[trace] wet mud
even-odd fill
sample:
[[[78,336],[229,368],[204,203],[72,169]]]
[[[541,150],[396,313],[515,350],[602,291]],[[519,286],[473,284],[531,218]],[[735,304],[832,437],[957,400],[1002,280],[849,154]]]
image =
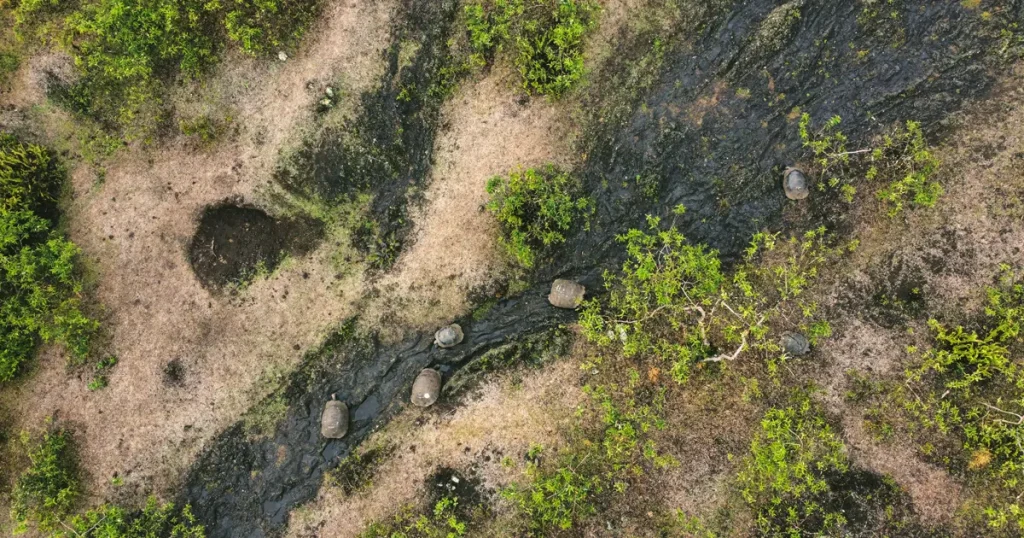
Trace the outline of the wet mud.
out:
[[[494,307],[484,321],[460,320],[466,339],[453,349],[443,350],[433,344],[433,334],[415,335],[394,346],[380,346],[371,335],[356,334],[351,324],[330,339],[320,351],[307,356],[302,367],[292,375],[282,394],[289,406],[288,413],[271,438],[255,442],[245,436],[241,423],[232,427],[216,439],[187,477],[184,497],[212,537],[277,536],[284,530],[290,510],[315,496],[325,472],[332,469],[366,437],[407,403],[413,378],[427,365],[440,369],[445,381],[467,361],[509,342],[509,327],[543,330],[571,321],[573,312],[549,308],[544,289],[536,289]],[[349,432],[344,439],[324,440],[319,435],[320,413],[332,393],[348,405],[352,417]],[[428,414],[442,411],[435,407],[423,412]]]
[[[272,272],[287,255],[302,255],[308,253],[317,243],[323,234],[323,227],[318,222],[308,219],[290,220],[276,219],[257,208],[226,203],[205,208],[189,246],[188,259],[198,279],[208,289],[219,290],[231,284],[241,284],[259,274]]]
[[[821,224],[843,231],[845,205],[813,187],[809,200],[789,202],[780,188],[783,168],[808,162],[793,115],[796,106],[820,122],[841,114],[851,148],[894,122],[916,119],[935,140],[944,135],[943,118],[967,100],[984,96],[998,72],[1001,26],[1024,18],[1024,1],[1005,2],[988,20],[957,2],[900,1],[898,22],[864,20],[861,3],[801,0],[788,3],[780,26],[779,2],[756,0],[733,4],[718,2],[689,46],[676,48],[666,57],[660,78],[623,120],[586,126],[585,161],[577,171],[598,206],[589,230],[572,237],[551,264],[534,272],[535,286],[520,296],[501,301],[478,320],[457,320],[465,330],[466,342],[448,351],[432,346],[432,334],[415,335],[394,346],[379,346],[372,337],[342,331],[318,354],[310,355],[292,378],[285,393],[290,411],[271,439],[249,443],[239,424],[220,434],[187,476],[183,502],[189,502],[212,538],[277,536],[284,530],[290,510],[316,496],[324,474],[406,403],[413,378],[425,366],[439,367],[447,380],[464,365],[510,341],[572,321],[576,314],[551,308],[545,298],[554,277],[573,278],[598,291],[601,272],[622,262],[622,248],[613,238],[630,227],[642,227],[648,213],[674,222],[691,240],[717,247],[726,261],[737,258],[754,231],[798,229]],[[351,408],[353,421],[347,438],[325,442],[318,435],[320,411],[332,392]],[[402,171],[377,163],[383,173],[371,176],[383,193],[399,193],[406,200],[410,170],[425,171],[430,155],[409,155]],[[375,161],[372,155],[353,162],[336,147],[323,162],[323,176],[353,177],[347,166]],[[685,215],[673,218],[669,211],[679,203],[689,208]],[[404,142],[410,150],[426,151],[427,146]],[[900,25],[880,32],[878,24]]]

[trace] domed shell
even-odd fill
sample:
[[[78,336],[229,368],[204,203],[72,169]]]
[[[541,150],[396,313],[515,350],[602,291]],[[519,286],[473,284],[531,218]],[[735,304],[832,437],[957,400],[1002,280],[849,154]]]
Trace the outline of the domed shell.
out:
[[[321,419],[321,434],[324,438],[333,439],[343,438],[348,432],[349,412],[347,407],[343,402],[332,399],[325,404],[324,410]]]
[[[807,338],[803,335],[799,333],[790,332],[782,335],[781,340],[781,345],[788,354],[792,356],[800,356],[809,352],[810,348],[810,344]]]
[[[421,371],[413,383],[411,399],[411,403],[419,407],[428,407],[437,401],[440,394],[441,386],[441,374],[435,370],[427,368]]]
[[[552,283],[552,287],[548,297],[549,302],[555,307],[569,309],[574,309],[578,307],[583,300],[586,291],[584,286],[573,281],[562,279],[557,279]]]
[[[450,348],[455,346],[462,342],[464,338],[464,334],[461,328],[458,324],[452,324],[438,330],[435,334],[435,344],[441,348]]]
[[[783,184],[786,197],[792,200],[801,200],[807,198],[809,194],[808,182],[805,175],[801,170],[793,168],[787,168],[784,174],[784,180]]]

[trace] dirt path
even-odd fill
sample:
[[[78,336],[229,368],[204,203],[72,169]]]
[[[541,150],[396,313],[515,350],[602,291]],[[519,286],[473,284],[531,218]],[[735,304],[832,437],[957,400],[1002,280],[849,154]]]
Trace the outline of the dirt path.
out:
[[[425,196],[425,203],[413,212],[414,227],[411,245],[400,257],[394,269],[376,284],[388,297],[376,307],[376,319],[391,320],[399,326],[421,329],[433,327],[466,310],[468,292],[492,283],[503,267],[494,239],[496,231],[493,219],[483,208],[487,200],[486,181],[519,165],[527,167],[553,163],[564,164],[570,148],[568,114],[563,108],[541,97],[522,103],[511,72],[497,68],[484,78],[464,85],[443,111],[444,122],[451,126],[435,143],[436,161]]]

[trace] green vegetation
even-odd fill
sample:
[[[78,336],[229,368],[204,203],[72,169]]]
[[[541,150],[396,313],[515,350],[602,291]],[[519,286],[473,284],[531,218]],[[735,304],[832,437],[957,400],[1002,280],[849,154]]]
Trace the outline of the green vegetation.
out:
[[[854,184],[857,177],[861,175],[868,181],[883,180],[889,183],[876,191],[876,195],[886,208],[890,217],[898,216],[907,206],[914,208],[933,208],[944,190],[934,177],[940,164],[926,143],[919,122],[908,121],[904,127],[898,127],[883,135],[872,147],[854,151],[847,150],[848,139],[838,128],[842,121],[839,116],[831,117],[816,133],[810,130],[811,117],[806,113],[801,116],[799,130],[803,145],[811,150],[820,176],[818,190],[838,189],[843,199],[849,203],[853,202],[857,190]]]
[[[87,386],[88,390],[93,391],[99,390],[106,387],[108,383],[108,379],[107,375],[112,368],[117,364],[118,360],[116,356],[110,356],[97,362],[94,367],[94,376]]]
[[[380,444],[368,449],[356,451],[342,460],[337,467],[328,473],[327,478],[328,483],[341,488],[347,496],[364,490],[372,486],[372,480],[383,463],[394,453],[396,446],[392,444]]]
[[[288,407],[288,402],[282,394],[276,394],[265,399],[250,409],[242,418],[242,424],[243,430],[248,438],[256,440],[272,436],[277,426],[287,415]]]
[[[22,533],[33,527],[42,535],[58,538],[204,538],[204,528],[197,524],[188,506],[178,511],[173,504],[159,504],[155,498],[150,498],[142,510],[132,511],[113,505],[104,505],[77,515],[71,515],[80,494],[78,467],[71,433],[60,429],[51,429],[34,441],[28,433],[22,433],[22,443],[26,451],[29,464],[16,480],[11,496],[11,514],[16,535]]]
[[[130,512],[118,506],[105,505],[73,517],[51,536],[54,538],[205,538],[204,528],[196,522],[188,505],[179,511],[172,503],[159,504],[156,499],[151,497],[142,511]]]
[[[576,85],[584,75],[583,43],[586,36],[596,25],[599,6],[590,0],[477,0],[464,7],[465,21],[471,50],[470,65],[477,66],[489,64],[508,42],[513,42],[515,47],[515,64],[522,78],[523,87],[530,93],[544,94],[559,97]]]
[[[747,352],[759,354],[774,370],[786,357],[776,339],[785,329],[773,331],[773,324],[784,319],[803,319],[803,328],[812,338],[829,334],[828,325],[814,319],[817,305],[803,302],[800,296],[817,276],[819,267],[842,253],[843,249],[827,245],[824,228],[780,243],[776,234],[757,233],[746,254],[746,263],[736,269],[731,280],[722,273],[717,252],[700,245],[690,245],[675,228],[659,229],[660,219],[648,217],[650,231],[631,230],[618,238],[626,244],[628,257],[619,275],[607,271],[603,277],[610,296],[605,300],[594,298],[585,303],[580,322],[587,339],[603,347],[619,346],[626,357],[647,357],[668,364],[672,377],[679,383],[685,382],[696,367],[735,360]]]
[[[44,532],[56,531],[61,520],[71,512],[79,494],[79,485],[77,467],[69,432],[55,430],[44,433],[41,439],[34,442],[26,432],[21,437],[30,462],[29,467],[18,477],[11,495],[11,517],[15,524],[15,533],[23,533],[32,525]]]
[[[933,207],[944,192],[942,187],[933,177],[939,168],[939,161],[932,153],[925,142],[919,123],[908,121],[905,129],[896,129],[882,137],[882,143],[871,152],[871,164],[866,176],[869,181],[877,177],[891,178],[889,185],[878,191],[877,196],[887,206],[890,216],[897,216],[907,204],[914,208],[926,208]]]
[[[825,476],[845,473],[850,469],[843,443],[821,416],[813,410],[809,399],[804,399],[796,406],[769,409],[761,422],[761,431],[751,442],[750,454],[743,461],[737,480],[743,499],[755,509],[757,530],[764,535],[777,536],[800,536],[830,534],[844,526],[846,520],[841,512],[833,510],[824,503],[831,487]]]
[[[968,327],[958,325],[952,328],[935,319],[928,321],[932,334],[923,347],[908,344],[907,353],[919,361],[900,378],[875,380],[852,372],[853,389],[848,395],[849,400],[866,402],[864,413],[866,425],[880,440],[907,435],[919,444],[919,449],[926,458],[964,476],[973,500],[965,506],[967,518],[982,521],[992,536],[1017,535],[1024,529],[1024,513],[1020,504],[1021,474],[1024,469],[1024,451],[1020,448],[1024,433],[1024,379],[1019,364],[1013,357],[1021,342],[1021,328],[1024,321],[1024,286],[1009,267],[1004,266],[997,283],[986,290],[988,302],[983,317]]]
[[[55,230],[56,198],[65,175],[64,170],[48,150],[37,145],[21,143],[6,134],[0,138],[0,298],[4,299],[0,305],[0,381],[9,381],[17,374],[21,365],[31,358],[40,341],[64,344],[75,361],[83,360],[89,352],[91,338],[99,325],[81,312],[82,281],[76,270],[77,247]]]
[[[625,386],[602,385],[585,387],[585,392],[591,396],[588,406],[582,410],[580,428],[569,443],[550,458],[546,458],[542,447],[535,446],[528,455],[525,472],[526,484],[509,486],[501,494],[515,504],[531,536],[549,536],[553,531],[569,529],[582,518],[596,513],[598,505],[609,496],[624,493],[631,483],[652,469],[664,469],[678,463],[659,452],[649,433],[666,428],[661,416],[662,394],[648,404],[638,402],[644,393],[640,374],[634,371]]]
[[[467,536],[467,523],[458,516],[459,501],[458,497],[444,497],[435,503],[429,513],[419,513],[411,506],[406,506],[389,521],[373,523],[364,532],[360,534],[360,538],[457,538]]]
[[[497,218],[501,231],[500,244],[517,263],[527,269],[534,267],[538,257],[546,253],[546,249],[563,243],[573,226],[580,222],[587,228],[593,204],[591,200],[579,195],[580,187],[577,180],[567,173],[558,171],[551,165],[542,170],[520,169],[511,171],[507,179],[497,175],[488,181],[487,188],[490,198],[486,208]]]
[[[194,79],[215,63],[221,51],[231,42],[250,54],[265,54],[276,48],[293,44],[319,12],[319,3],[296,0],[231,0],[207,2],[192,0],[91,0],[68,8],[56,2],[37,0],[21,2],[15,10],[18,32],[35,34],[47,40],[58,42],[73,56],[82,76],[75,84],[55,93],[56,100],[77,112],[96,121],[107,131],[119,133],[128,140],[150,136],[167,112],[163,105],[165,83],[176,78]]]

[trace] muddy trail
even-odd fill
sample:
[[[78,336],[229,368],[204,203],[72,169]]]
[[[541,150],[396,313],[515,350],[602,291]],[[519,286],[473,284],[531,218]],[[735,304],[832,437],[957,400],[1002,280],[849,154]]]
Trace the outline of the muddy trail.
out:
[[[613,236],[643,223],[646,214],[667,216],[674,205],[684,204],[689,210],[675,222],[692,241],[711,244],[727,260],[735,258],[757,229],[800,229],[819,224],[843,230],[843,207],[835,195],[816,192],[798,208],[789,210],[780,185],[782,168],[806,160],[793,111],[809,112],[818,125],[832,115],[841,115],[851,148],[896,121],[920,120],[934,140],[945,136],[942,119],[967,101],[985,95],[998,73],[1001,30],[1024,17],[1024,1],[1006,2],[988,18],[955,2],[898,2],[900,17],[866,17],[861,4],[798,0],[782,4],[765,0],[732,4],[721,2],[706,10],[701,32],[668,52],[659,79],[625,120],[584,125],[586,161],[576,170],[598,204],[590,231],[579,233],[534,274],[534,288],[499,303],[478,320],[461,319],[467,340],[450,351],[435,348],[432,333],[413,336],[396,345],[382,346],[372,337],[343,328],[317,352],[309,354],[283,390],[290,410],[271,438],[248,438],[241,422],[219,435],[186,477],[182,501],[190,504],[211,538],[278,536],[285,530],[290,510],[315,497],[325,473],[405,404],[413,377],[425,366],[441,367],[446,378],[480,354],[528,334],[572,321],[574,313],[553,309],[544,298],[555,276],[578,279],[591,290],[600,290],[600,272],[621,262],[622,251]],[[379,146],[391,154],[403,147],[415,153],[387,163],[367,153],[316,143],[306,156],[319,162],[318,178],[288,178],[293,186],[307,181],[327,189],[367,166],[379,167],[381,182],[369,186],[385,199],[408,198],[409,185],[421,184],[429,170],[429,143],[438,128],[436,116],[416,112],[422,137]],[[347,438],[325,442],[319,435],[320,409],[333,392],[350,406],[352,422]],[[448,31],[423,32],[419,51],[436,61],[438,48]],[[419,18],[416,24],[451,24],[451,12],[440,9],[435,18]],[[639,40],[623,48],[622,63],[650,44]],[[388,81],[364,103],[377,103],[395,87]],[[402,109],[392,108],[389,117],[401,124]],[[379,221],[387,221],[386,206],[377,207]],[[430,9],[409,1],[406,10]]]

